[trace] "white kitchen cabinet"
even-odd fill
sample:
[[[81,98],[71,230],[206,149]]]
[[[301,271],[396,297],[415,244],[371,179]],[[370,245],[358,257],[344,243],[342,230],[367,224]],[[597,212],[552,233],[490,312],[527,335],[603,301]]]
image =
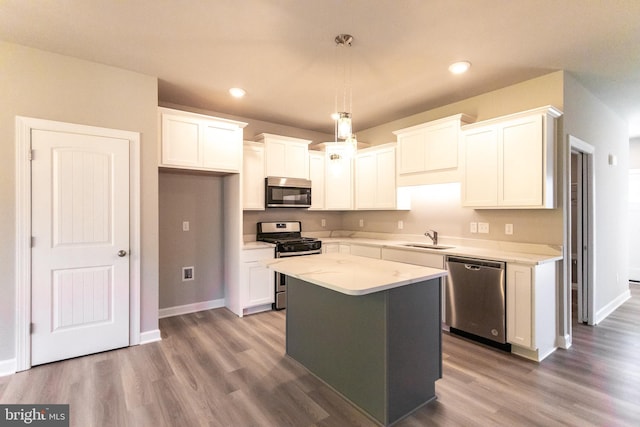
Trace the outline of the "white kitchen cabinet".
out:
[[[330,150],[325,152],[325,208],[328,210],[349,210],[353,209],[354,203],[354,195],[353,158],[345,154],[347,148],[339,147],[335,147]]]
[[[535,266],[507,263],[506,272],[506,312],[507,341],[512,344],[512,352],[533,360],[540,361],[553,352],[556,348],[556,327],[557,320],[555,263],[548,263]]]
[[[555,118],[560,116],[561,112],[552,107],[545,107],[508,116],[463,126],[463,155],[464,170],[462,183],[462,206],[478,208],[555,208],[554,184],[555,166]]]
[[[392,132],[397,136],[398,152],[398,186],[430,184],[460,181],[459,170],[460,133],[461,125],[472,122],[473,118],[462,113]]]
[[[243,131],[246,123],[164,108],[159,108],[160,122],[160,156],[159,167],[199,170],[230,173],[239,173],[241,168]]]
[[[385,144],[383,145],[374,147],[358,151],[355,163],[355,199],[356,209],[395,209],[397,200],[396,181],[396,153],[395,144]]]
[[[350,254],[352,255],[365,257],[377,259],[381,259],[381,246],[375,246],[356,244],[352,243],[350,246]]]
[[[264,145],[260,143],[245,141],[243,145],[243,162],[242,177],[243,199],[243,210],[265,210],[265,190]]]
[[[350,246],[351,245],[334,242],[325,244],[323,241],[322,248],[322,253],[342,253],[349,254],[351,253]]]
[[[260,264],[259,260],[270,259],[274,258],[274,248],[265,248],[263,249],[246,249],[242,251],[242,261],[240,273],[240,306],[237,314],[241,316],[252,313],[271,309],[271,305],[275,299],[275,276],[273,271]]]
[[[309,179],[311,180],[312,190],[312,202],[310,210],[321,210],[325,208],[325,152],[309,150]]]
[[[308,145],[313,141],[264,133],[256,137],[256,141],[264,143],[265,149],[265,168],[266,176],[285,177],[309,179],[309,170]]]

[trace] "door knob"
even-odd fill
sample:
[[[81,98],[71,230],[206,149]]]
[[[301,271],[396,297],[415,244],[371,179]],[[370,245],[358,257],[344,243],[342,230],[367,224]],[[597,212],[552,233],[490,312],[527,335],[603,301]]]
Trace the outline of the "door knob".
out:
[[[119,250],[117,254],[119,257],[123,257],[128,253],[124,250]]]

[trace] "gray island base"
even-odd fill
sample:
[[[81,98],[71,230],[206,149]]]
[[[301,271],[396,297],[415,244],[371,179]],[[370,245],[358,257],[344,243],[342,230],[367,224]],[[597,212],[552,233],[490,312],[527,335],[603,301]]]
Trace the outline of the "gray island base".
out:
[[[349,295],[295,277],[287,276],[286,353],[377,422],[385,426],[393,424],[435,398],[435,381],[442,377],[442,364],[440,310],[440,273],[439,277],[360,295]]]

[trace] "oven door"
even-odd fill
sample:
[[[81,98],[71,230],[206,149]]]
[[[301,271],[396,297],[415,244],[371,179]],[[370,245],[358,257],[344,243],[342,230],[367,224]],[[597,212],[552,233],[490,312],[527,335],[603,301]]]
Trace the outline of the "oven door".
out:
[[[272,307],[276,310],[281,310],[286,308],[286,275],[276,272],[275,275],[275,302]],[[276,253],[276,258],[280,258],[296,256],[305,256],[319,254],[321,253],[321,249],[314,250],[293,252]]]

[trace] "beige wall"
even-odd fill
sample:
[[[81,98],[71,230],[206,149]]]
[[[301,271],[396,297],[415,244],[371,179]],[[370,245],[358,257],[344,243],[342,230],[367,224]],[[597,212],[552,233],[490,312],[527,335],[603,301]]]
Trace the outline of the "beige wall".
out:
[[[421,234],[428,229],[434,229],[444,236],[561,245],[563,240],[562,210],[477,210],[460,207],[460,185],[443,184],[412,188],[412,209],[407,212],[348,212],[343,215],[343,227],[347,230],[417,234]],[[556,72],[544,76],[471,98],[388,123],[358,133],[358,138],[376,145],[395,140],[392,131],[460,113],[464,113],[476,117],[479,121],[547,105],[552,105],[562,110],[563,104],[563,72]],[[471,234],[469,222],[489,222],[489,234]],[[505,235],[504,230],[506,223],[513,224],[514,235]],[[398,230],[398,220],[403,220],[403,230]],[[359,227],[359,219],[364,219],[364,227]],[[557,179],[558,187],[562,179]]]
[[[223,186],[223,178],[217,176],[170,172],[159,173],[159,221],[160,227],[159,308],[166,308],[220,299],[224,299]],[[194,266],[194,281],[182,281],[182,267]],[[190,230],[183,231],[183,221],[188,221]]]
[[[0,361],[15,358],[15,255],[15,119],[16,115],[95,126],[141,132],[142,231],[141,312],[141,328],[143,332],[157,329],[158,283],[157,135],[156,115],[157,99],[157,78],[12,44],[0,42],[0,158],[0,277]]]
[[[628,202],[629,137],[628,132],[628,124],[582,86],[574,77],[567,73],[565,77],[564,94],[565,101],[564,114],[564,136],[561,144],[567,144],[567,135],[572,135],[595,147],[594,157],[595,169],[595,253],[595,294],[596,314],[617,298],[628,291]],[[608,158],[611,153],[617,157],[617,166],[609,165]]]

